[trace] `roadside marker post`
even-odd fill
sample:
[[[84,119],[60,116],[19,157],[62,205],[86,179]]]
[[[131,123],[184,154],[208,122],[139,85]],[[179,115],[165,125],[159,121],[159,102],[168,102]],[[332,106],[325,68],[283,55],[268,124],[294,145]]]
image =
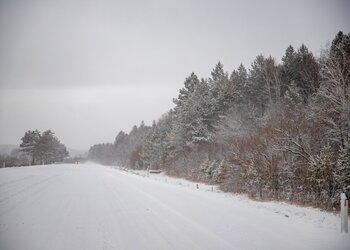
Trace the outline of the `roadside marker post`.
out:
[[[348,199],[345,193],[341,193],[340,201],[341,213],[341,232],[349,233],[348,232]]]

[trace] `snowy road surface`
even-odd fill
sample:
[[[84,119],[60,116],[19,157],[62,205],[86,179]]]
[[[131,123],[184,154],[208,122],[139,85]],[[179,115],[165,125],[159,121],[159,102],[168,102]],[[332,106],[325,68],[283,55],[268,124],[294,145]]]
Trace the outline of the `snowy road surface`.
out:
[[[193,189],[97,165],[69,165],[41,166],[0,169],[0,250],[48,250],[55,249],[59,250],[70,249],[74,250],[101,249],[227,249],[350,249],[350,236],[339,233],[338,228],[328,227],[325,223],[318,225],[302,219],[295,219],[292,214],[288,217],[276,211],[256,205],[252,202],[236,199],[230,195]]]

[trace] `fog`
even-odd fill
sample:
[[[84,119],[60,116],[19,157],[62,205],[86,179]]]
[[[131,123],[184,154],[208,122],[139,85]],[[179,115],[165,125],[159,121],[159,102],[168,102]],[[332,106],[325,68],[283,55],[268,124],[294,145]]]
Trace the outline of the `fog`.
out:
[[[280,60],[289,43],[298,48],[304,42],[315,54],[340,31],[350,32],[349,1],[243,1],[145,1],[37,1],[1,0],[0,8],[0,144],[18,144],[25,131],[31,129],[52,129],[68,148],[87,149],[93,144],[101,142],[112,142],[119,130],[129,131],[133,125],[138,125],[143,119],[148,125],[172,107],[172,98],[177,96],[177,92],[186,77],[193,71],[201,77],[208,77],[212,68],[220,60],[229,73],[241,63],[248,67],[258,54],[271,55]]]

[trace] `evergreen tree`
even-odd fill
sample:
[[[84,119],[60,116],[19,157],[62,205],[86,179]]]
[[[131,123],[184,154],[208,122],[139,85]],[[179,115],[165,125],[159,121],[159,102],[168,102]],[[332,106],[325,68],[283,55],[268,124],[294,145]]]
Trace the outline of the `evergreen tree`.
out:
[[[275,65],[275,61],[271,56],[265,59],[262,55],[258,55],[252,65],[252,67],[249,72],[248,82],[247,86],[247,90],[250,102],[255,106],[260,116],[264,115],[266,110],[270,104],[274,103],[278,100],[280,96],[281,82],[279,76],[279,68]]]
[[[32,131],[27,131],[22,139],[22,142],[20,146],[21,150],[32,157],[32,164],[36,164],[37,162],[46,163],[51,163],[59,161],[63,161],[63,159],[69,155],[67,150],[65,146],[61,143],[51,130],[44,131],[41,135],[38,130]]]
[[[350,145],[347,143],[344,148],[342,148],[341,147],[339,156],[337,162],[334,177],[335,175],[336,188],[337,188],[336,192],[338,196],[342,191],[349,192],[350,192]]]
[[[197,76],[196,76],[194,72],[192,72],[190,76],[185,79],[184,86],[183,88],[179,90],[180,94],[179,92],[178,98],[173,100],[173,102],[177,105],[175,109],[175,111],[186,103],[187,100],[189,99],[195,88],[195,86],[199,84],[199,80]]]
[[[210,167],[210,162],[209,158],[207,158],[200,164],[199,168],[201,173],[202,178],[200,179],[205,180],[207,179],[207,174],[208,170]]]
[[[211,73],[211,77],[209,80],[209,85],[211,92],[214,111],[218,114],[221,115],[225,114],[225,112],[228,108],[230,104],[232,101],[234,90],[233,86],[229,80],[228,79],[228,74],[224,72],[223,65],[220,61],[218,63],[212,71]]]
[[[31,159],[31,163],[33,166],[36,162],[38,155],[39,151],[37,145],[41,137],[41,135],[39,131],[37,130],[33,130],[35,131],[28,130],[22,138],[21,137],[22,142],[20,145],[21,151],[30,156],[32,160]]]
[[[229,169],[229,165],[225,159],[222,159],[219,164],[216,169],[215,169],[213,173],[213,177],[216,183],[222,183],[225,178],[227,178],[228,171]]]
[[[233,71],[230,76],[229,83],[230,81],[230,86],[232,86],[228,91],[228,95],[226,99],[227,99],[231,99],[232,104],[229,108],[233,106],[243,107],[243,106],[248,104],[247,101],[248,93],[246,92],[247,78],[247,71],[244,66],[241,63],[237,70],[233,70]],[[225,101],[228,102],[227,100]]]
[[[335,61],[338,68],[339,68],[339,72],[344,80],[344,82],[349,88],[350,72],[350,32],[349,34],[345,34],[341,31],[340,30],[334,39],[333,38],[332,44],[330,48],[330,55],[331,59]]]
[[[294,49],[290,44],[289,46],[286,50],[285,54],[282,58],[282,63],[283,61],[282,68],[282,88],[281,95],[284,96],[284,95],[291,85],[296,83],[295,82],[296,76],[298,71],[296,63],[296,53]]]
[[[39,153],[40,160],[44,163],[49,164],[47,163],[52,163],[56,161],[63,161],[64,158],[68,156],[68,153],[64,145],[60,143],[60,142],[53,132],[50,130],[48,130],[43,132],[37,144],[37,148]]]
[[[100,143],[102,144],[98,144],[94,145],[89,149],[87,158],[92,161],[107,165],[114,165],[116,162],[115,151],[116,153],[114,144],[110,143]]]
[[[117,148],[118,146],[123,144],[128,135],[124,131],[120,131],[116,137],[114,143],[114,144]]]
[[[304,98],[304,102],[307,103],[309,99],[317,90],[319,86],[319,67],[317,62],[312,53],[308,51],[308,49],[304,44],[298,49],[297,55],[298,71],[299,73],[296,79],[297,85],[301,90]]]
[[[218,113],[215,112],[216,110],[215,104],[213,102],[212,96],[207,82],[203,80],[196,87],[190,102],[188,102],[187,111],[187,117],[190,121],[190,128],[189,132],[190,136],[190,141],[195,142],[193,143],[207,142],[211,141],[214,137],[215,133],[215,125],[218,119]]]

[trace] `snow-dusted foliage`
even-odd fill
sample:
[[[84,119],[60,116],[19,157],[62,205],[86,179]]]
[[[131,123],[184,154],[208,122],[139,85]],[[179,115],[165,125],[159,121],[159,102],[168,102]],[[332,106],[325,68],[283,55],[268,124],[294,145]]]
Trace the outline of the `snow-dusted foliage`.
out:
[[[209,78],[200,80],[193,72],[185,81],[183,86],[174,102],[176,106],[150,127],[142,125],[138,128],[134,127],[130,134],[119,133],[115,141],[115,160],[117,164],[134,168],[163,169],[170,173],[205,182],[219,184],[223,190],[246,193],[253,197],[263,199],[279,199],[331,208],[342,190],[350,191],[349,149],[350,129],[350,35],[339,32],[328,49],[317,59],[304,44],[296,49],[289,45],[280,63],[271,56],[258,55],[248,70],[242,64],[229,75],[220,62],[214,67]]]
[[[143,168],[143,163],[141,157],[143,143],[146,137],[151,129],[151,127],[145,125],[143,121],[142,121],[138,128],[135,124],[129,134],[122,131],[118,133],[115,139],[114,144],[108,143],[97,144],[91,147],[88,154],[88,159],[93,161],[108,165],[113,165],[128,166],[134,168]]]
[[[341,148],[339,154],[337,162],[335,168],[334,178],[337,186],[337,190],[338,194],[342,191],[344,191],[341,189],[350,190],[350,180],[349,175],[350,177],[350,148],[349,141],[345,146],[344,148]]]
[[[21,138],[22,142],[20,145],[21,151],[30,156],[31,160],[31,164],[49,164],[55,162],[62,162],[69,154],[64,144],[62,144],[56,136],[54,132],[50,130],[47,130],[42,133],[37,130],[32,131],[30,130],[25,133],[25,135]]]

